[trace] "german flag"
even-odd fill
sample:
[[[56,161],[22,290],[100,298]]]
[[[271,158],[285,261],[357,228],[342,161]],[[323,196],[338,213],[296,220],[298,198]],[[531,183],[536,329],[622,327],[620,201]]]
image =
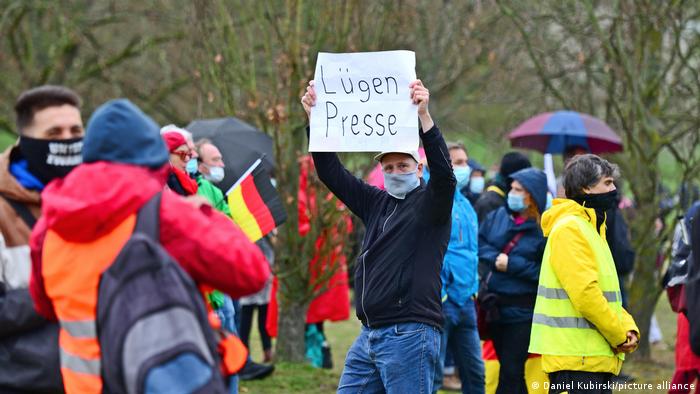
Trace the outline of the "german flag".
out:
[[[262,160],[258,159],[226,193],[230,210],[234,221],[253,242],[257,241],[283,223],[286,219],[286,213],[278,194],[270,181],[270,177],[261,164]]]

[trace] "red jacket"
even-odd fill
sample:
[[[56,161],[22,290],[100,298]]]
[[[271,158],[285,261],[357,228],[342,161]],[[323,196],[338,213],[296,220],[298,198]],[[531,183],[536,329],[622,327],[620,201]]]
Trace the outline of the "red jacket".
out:
[[[205,205],[198,209],[173,192],[164,189],[167,169],[151,170],[138,166],[101,162],[80,165],[64,179],[50,183],[42,194],[42,216],[34,228],[30,242],[32,258],[32,273],[30,281],[30,291],[37,311],[46,317],[55,320],[53,307],[46,293],[41,273],[41,257],[43,241],[48,227],[54,230],[66,241],[87,243],[107,233],[137,210],[157,192],[163,191],[160,221],[160,242],[167,251],[198,284],[211,286],[236,298],[257,292],[263,287],[270,273],[269,266],[259,248],[251,242],[230,219]]]

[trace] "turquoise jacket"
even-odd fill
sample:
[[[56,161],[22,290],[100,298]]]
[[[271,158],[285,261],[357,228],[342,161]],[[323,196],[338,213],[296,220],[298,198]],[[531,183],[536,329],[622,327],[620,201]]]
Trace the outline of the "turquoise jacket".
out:
[[[452,226],[450,239],[441,272],[443,302],[447,299],[460,306],[464,305],[478,290],[478,221],[477,216],[470,202],[460,192],[456,191],[453,204],[452,215]]]

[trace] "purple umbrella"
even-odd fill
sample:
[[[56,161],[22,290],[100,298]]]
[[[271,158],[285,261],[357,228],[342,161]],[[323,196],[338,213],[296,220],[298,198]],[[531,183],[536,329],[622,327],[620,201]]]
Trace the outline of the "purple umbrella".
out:
[[[589,115],[572,111],[557,111],[544,113],[531,118],[523,123],[510,133],[509,138],[513,147],[527,148],[539,151],[543,153],[562,154],[569,147],[577,146],[596,154],[620,152],[623,148],[621,139],[614,131],[602,121]]]

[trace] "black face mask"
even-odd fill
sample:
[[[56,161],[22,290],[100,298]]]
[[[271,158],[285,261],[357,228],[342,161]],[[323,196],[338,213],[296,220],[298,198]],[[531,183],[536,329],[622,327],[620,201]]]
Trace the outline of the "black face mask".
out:
[[[586,207],[595,209],[597,211],[601,211],[603,212],[613,208],[618,204],[618,190],[614,190],[606,193],[590,194],[586,194],[577,197],[573,199],[573,200]]]
[[[29,171],[45,184],[57,178],[65,177],[73,168],[82,163],[82,155],[83,137],[77,138],[61,140],[53,140],[37,139],[21,136],[19,142],[19,147],[23,158],[27,160]]]

